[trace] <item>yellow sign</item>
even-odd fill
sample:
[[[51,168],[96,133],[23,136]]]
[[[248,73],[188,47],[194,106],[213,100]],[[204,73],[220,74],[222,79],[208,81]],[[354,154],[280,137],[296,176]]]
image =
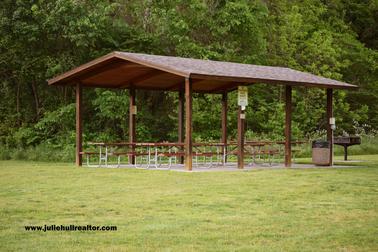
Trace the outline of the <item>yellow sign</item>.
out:
[[[136,115],[137,113],[137,106],[135,105],[131,107],[131,113],[132,115]]]
[[[244,107],[248,105],[248,88],[245,86],[239,86],[238,89],[238,105]]]

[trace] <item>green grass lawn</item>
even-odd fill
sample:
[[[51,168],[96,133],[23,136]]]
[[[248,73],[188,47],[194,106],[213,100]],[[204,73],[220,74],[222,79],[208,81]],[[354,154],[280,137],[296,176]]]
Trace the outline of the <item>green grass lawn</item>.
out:
[[[40,163],[9,161],[0,161],[0,251],[26,250],[31,251],[60,250],[72,251],[95,250],[161,251],[234,251],[261,251],[378,251],[378,156],[354,156],[353,159],[370,160],[369,162],[355,163],[356,168],[334,169],[284,169],[241,172],[189,173],[163,171],[153,171],[122,169],[77,168],[68,164]],[[70,225],[116,225],[119,229],[115,232],[96,231],[77,232],[57,232],[25,231],[24,225],[45,225]]]

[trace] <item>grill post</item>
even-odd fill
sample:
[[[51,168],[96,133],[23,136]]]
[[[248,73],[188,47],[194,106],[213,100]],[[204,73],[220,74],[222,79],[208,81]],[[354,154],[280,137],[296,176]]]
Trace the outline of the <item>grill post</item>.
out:
[[[237,133],[238,139],[238,149],[237,153],[238,157],[238,169],[244,169],[244,130],[245,116],[244,112],[241,107],[242,106],[238,106],[238,135]]]

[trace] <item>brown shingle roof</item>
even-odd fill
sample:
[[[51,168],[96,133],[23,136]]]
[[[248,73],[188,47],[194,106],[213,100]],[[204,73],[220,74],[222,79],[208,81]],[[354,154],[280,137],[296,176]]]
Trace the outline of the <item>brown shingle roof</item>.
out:
[[[49,80],[49,84],[64,84],[74,80],[82,81],[83,85],[92,86],[100,86],[117,88],[121,87],[126,88],[132,85],[138,88],[161,89],[166,90],[175,89],[182,81],[181,77],[189,77],[198,81],[193,87],[193,91],[212,92],[235,88],[239,83],[264,83],[322,87],[329,88],[337,88],[350,89],[357,88],[357,86],[343,82],[283,67],[277,67],[256,65],[186,58],[122,52],[113,52],[70,71],[53,79]],[[111,67],[113,63],[115,67]],[[157,69],[161,71],[153,70]]]

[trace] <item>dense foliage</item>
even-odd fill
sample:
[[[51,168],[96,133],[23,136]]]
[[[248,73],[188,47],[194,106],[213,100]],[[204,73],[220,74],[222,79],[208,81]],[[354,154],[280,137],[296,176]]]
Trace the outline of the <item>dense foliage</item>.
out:
[[[0,8],[0,145],[15,148],[46,145],[59,149],[74,147],[74,90],[69,87],[48,87],[46,80],[83,63],[114,50],[178,56],[259,64],[285,66],[356,84],[362,88],[356,92],[335,91],[335,114],[338,126],[338,135],[344,131],[353,134],[357,126],[367,132],[378,129],[378,0],[364,0],[293,1],[285,0],[172,0],[158,1],[144,0],[1,0]],[[85,108],[84,129],[85,140],[127,140],[128,90],[117,91],[84,89]],[[177,94],[172,93],[137,91],[138,112],[137,137],[146,141],[173,140],[177,139]],[[283,109],[283,87],[259,84],[250,87],[250,105],[247,109],[247,137],[252,138],[282,138],[284,118]],[[293,129],[295,138],[311,137],[321,132],[325,125],[325,97],[323,89],[294,88],[294,115]],[[194,135],[196,139],[211,139],[216,140],[220,138],[220,98],[216,95],[196,95],[194,102]],[[235,138],[236,122],[236,94],[232,93],[230,97],[229,129],[231,138]]]

